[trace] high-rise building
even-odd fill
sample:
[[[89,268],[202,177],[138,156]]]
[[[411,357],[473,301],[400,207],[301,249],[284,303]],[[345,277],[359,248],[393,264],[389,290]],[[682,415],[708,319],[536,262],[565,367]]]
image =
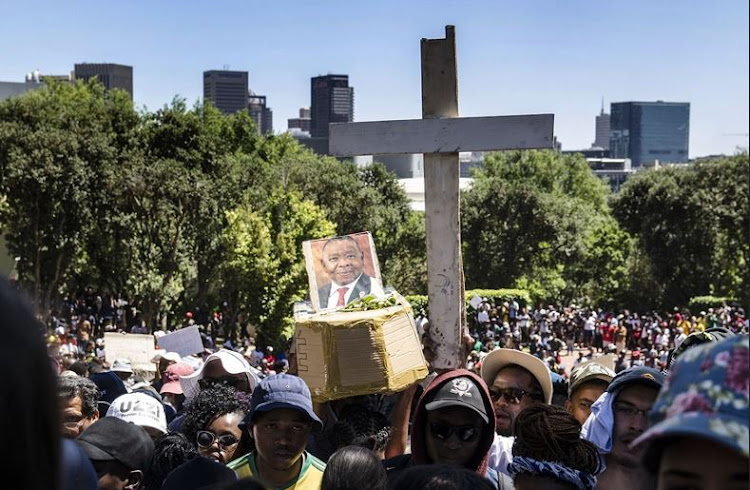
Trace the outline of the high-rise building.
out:
[[[591,147],[597,148],[601,148],[608,151],[610,147],[610,114],[604,113],[604,104],[603,100],[600,114],[595,118],[595,140]]]
[[[623,102],[611,104],[610,153],[612,158],[630,158],[634,168],[660,161],[662,163],[688,162],[690,105],[686,103],[655,101],[657,102]]]
[[[267,100],[266,96],[255,94],[250,90],[248,108],[250,115],[255,121],[260,134],[268,134],[273,132],[273,117],[272,110],[267,107],[266,100]]]
[[[74,78],[79,79],[88,80],[92,78],[97,78],[104,86],[107,90],[116,89],[122,89],[129,93],[131,100],[133,96],[133,67],[131,66],[109,63],[78,63],[74,65]]]
[[[209,101],[224,114],[231,114],[248,109],[249,103],[249,84],[247,71],[212,70],[203,72],[203,83],[204,99]]]
[[[311,78],[311,114],[310,133],[313,138],[329,138],[329,123],[339,123],[352,122],[354,118],[354,100],[353,87],[349,87],[348,75],[325,75]]]
[[[311,122],[310,113],[310,108],[299,108],[299,118],[288,118],[288,130],[297,130],[305,132],[310,133],[310,126]]]

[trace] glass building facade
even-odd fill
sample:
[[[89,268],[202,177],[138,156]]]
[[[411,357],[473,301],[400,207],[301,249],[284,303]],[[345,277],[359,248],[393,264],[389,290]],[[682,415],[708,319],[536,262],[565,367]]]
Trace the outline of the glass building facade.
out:
[[[690,104],[684,103],[656,101],[658,102],[620,102],[611,104],[610,133],[610,154],[612,158],[630,158],[634,167],[652,164],[657,161],[661,163],[679,163],[688,161]]]

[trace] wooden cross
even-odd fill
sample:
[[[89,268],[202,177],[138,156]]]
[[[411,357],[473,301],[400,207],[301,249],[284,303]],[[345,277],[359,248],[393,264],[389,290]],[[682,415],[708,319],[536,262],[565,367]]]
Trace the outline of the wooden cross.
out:
[[[446,39],[421,39],[422,97],[422,119],[338,124],[330,124],[330,153],[339,156],[424,153],[424,160],[429,312],[430,334],[437,347],[432,365],[436,369],[454,369],[465,366],[466,359],[462,353],[462,338],[466,330],[465,297],[461,250],[459,203],[459,151],[480,151],[553,148],[553,114],[489,117],[458,118],[458,97],[454,26],[446,26]]]

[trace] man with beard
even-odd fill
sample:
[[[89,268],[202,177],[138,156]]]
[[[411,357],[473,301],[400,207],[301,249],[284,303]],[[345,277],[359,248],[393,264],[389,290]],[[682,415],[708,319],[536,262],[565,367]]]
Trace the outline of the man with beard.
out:
[[[496,434],[489,455],[489,467],[507,475],[507,465],[512,461],[513,433],[513,422],[520,412],[535,403],[551,404],[553,389],[550,372],[545,363],[538,358],[527,353],[511,349],[498,349],[493,351],[484,358],[481,369],[481,376],[488,386],[495,413],[495,428]]]
[[[665,378],[663,374],[653,368],[641,367],[632,367],[621,372],[614,378],[607,389],[591,407],[591,414],[583,426],[582,437],[594,443],[603,455],[606,463],[606,470],[598,476],[597,489],[613,490],[638,488],[646,490],[655,488],[654,478],[641,463],[643,448],[630,448],[631,443],[648,428],[647,414],[652,407]]]

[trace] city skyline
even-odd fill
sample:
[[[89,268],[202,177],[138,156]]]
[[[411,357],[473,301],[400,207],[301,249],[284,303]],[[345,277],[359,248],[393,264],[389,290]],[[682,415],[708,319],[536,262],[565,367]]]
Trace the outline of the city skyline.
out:
[[[185,5],[175,1],[113,5],[82,1],[73,9],[48,1],[7,5],[0,27],[0,40],[6,48],[0,56],[0,81],[23,81],[25,74],[37,69],[44,74],[69,73],[76,63],[114,63],[133,66],[133,98],[137,107],[157,110],[177,96],[184,97],[190,105],[203,97],[203,71],[224,69],[248,71],[250,89],[265,96],[274,111],[274,131],[285,132],[287,119],[297,117],[300,107],[310,107],[310,79],[320,75],[345,73],[356,92],[355,121],[420,118],[421,110],[419,39],[443,37],[445,24],[456,25],[460,115],[465,116],[555,113],[555,134],[566,150],[589,148],[595,136],[595,123],[603,96],[607,113],[612,102],[665,100],[691,103],[690,157],[734,152],[737,146],[748,146],[748,3],[731,0],[718,8],[674,2],[629,2],[627,9],[594,0],[569,3],[546,1],[511,4],[496,2],[382,2],[377,4],[331,1],[321,5],[295,1],[282,5],[257,5],[239,1]]]

